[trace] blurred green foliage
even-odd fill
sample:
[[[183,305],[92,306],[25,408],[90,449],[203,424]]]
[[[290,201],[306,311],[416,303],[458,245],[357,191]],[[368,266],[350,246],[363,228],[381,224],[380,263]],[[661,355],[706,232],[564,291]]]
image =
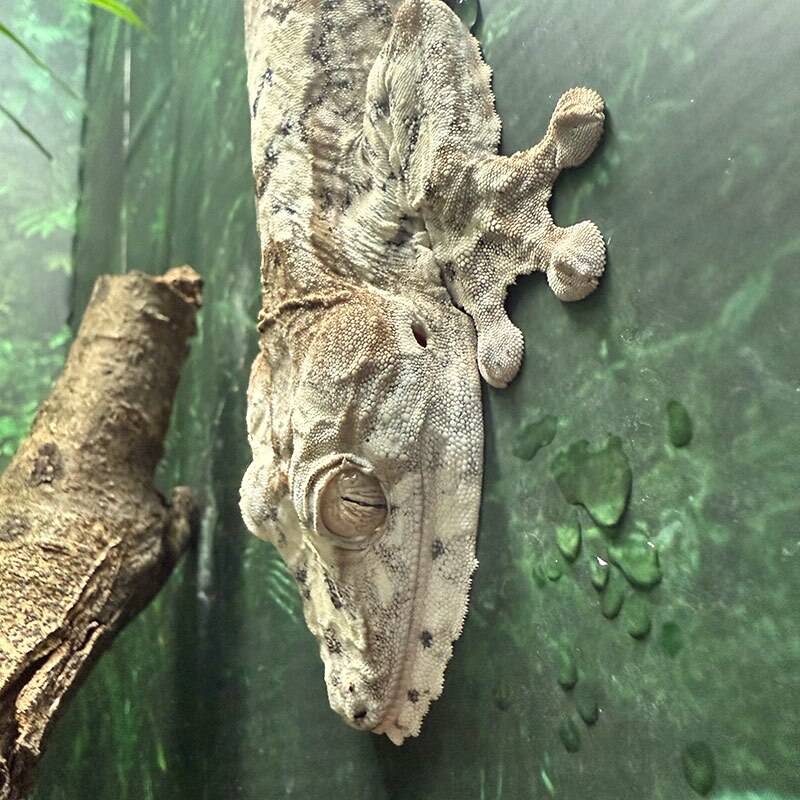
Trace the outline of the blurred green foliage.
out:
[[[0,53],[5,60],[0,88],[0,240],[4,243],[0,256],[0,470],[5,465],[28,430],[37,406],[47,393],[62,364],[70,338],[68,319],[72,272],[72,242],[76,226],[77,179],[80,157],[80,129],[84,115],[83,92],[88,24],[92,4],[138,27],[144,27],[140,16],[132,8],[112,0],[16,0],[0,22]],[[37,158],[37,151],[48,159]]]
[[[5,24],[0,20],[0,34],[15,45],[26,55],[28,59],[47,75],[70,96],[77,99],[77,95],[68,84],[37,55],[30,46]],[[0,102],[0,114],[4,115],[17,129],[28,140],[49,160],[53,158],[52,154],[44,145],[32,130],[8,107]],[[139,28],[144,28],[144,24],[136,12],[116,0],[82,0],[116,15]]]
[[[4,244],[0,250],[0,469],[4,467],[27,431],[37,407],[48,392],[64,358],[70,335],[67,324],[72,267],[71,254],[75,223],[81,124],[84,110],[81,90],[85,67],[85,52],[90,5],[72,0],[17,0],[4,14],[0,51],[3,60],[0,103],[14,119],[34,133],[39,145],[19,135],[16,123],[7,116],[0,115],[0,241]],[[53,154],[52,160],[43,159],[37,147]]]

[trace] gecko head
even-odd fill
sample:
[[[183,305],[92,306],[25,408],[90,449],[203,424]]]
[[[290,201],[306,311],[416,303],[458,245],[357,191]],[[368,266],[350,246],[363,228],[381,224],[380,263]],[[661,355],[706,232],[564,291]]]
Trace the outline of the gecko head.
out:
[[[250,530],[275,544],[298,582],[308,627],[318,640],[331,707],[351,726],[388,735],[396,744],[417,733],[430,704],[441,693],[445,668],[462,627],[473,568],[482,464],[482,423],[474,338],[469,318],[454,309],[432,306],[422,320],[419,305],[389,299],[366,289],[348,301],[326,310],[312,326],[275,340],[275,347],[288,347],[285,353],[269,352],[254,367],[250,389],[249,433],[254,458],[242,484],[242,512]]]

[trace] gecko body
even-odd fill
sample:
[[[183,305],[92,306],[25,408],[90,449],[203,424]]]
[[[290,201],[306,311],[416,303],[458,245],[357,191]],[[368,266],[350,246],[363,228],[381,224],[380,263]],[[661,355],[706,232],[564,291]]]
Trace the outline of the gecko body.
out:
[[[262,252],[263,309],[259,318],[260,350],[252,368],[248,397],[248,434],[254,458],[242,482],[242,513],[250,530],[275,544],[299,585],[307,624],[319,643],[331,705],[351,726],[384,734],[397,744],[418,732],[431,702],[441,694],[445,668],[463,626],[475,556],[483,457],[480,375],[493,386],[505,386],[519,370],[524,342],[502,308],[507,288],[520,273],[543,270],[557,296],[577,300],[594,289],[605,265],[605,246],[593,222],[558,229],[546,206],[559,170],[581,163],[592,152],[603,130],[603,101],[589,89],[572,89],[560,98],[544,139],[531,149],[506,158],[497,154],[500,130],[487,68],[474,39],[441,0],[244,0],[252,154]]]

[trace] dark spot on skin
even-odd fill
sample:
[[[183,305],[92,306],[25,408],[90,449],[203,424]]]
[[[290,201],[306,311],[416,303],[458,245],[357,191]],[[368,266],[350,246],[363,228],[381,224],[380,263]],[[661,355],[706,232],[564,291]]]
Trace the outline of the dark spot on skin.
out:
[[[335,654],[341,654],[342,650],[341,644],[331,629],[327,628],[324,633],[324,637],[326,645],[330,653]]]
[[[268,150],[265,155],[265,163],[271,166],[273,166],[277,163],[278,159],[277,155],[273,150]]]
[[[391,11],[387,3],[383,2],[380,0],[371,0],[367,6],[367,13],[369,17],[374,19],[385,18],[388,20],[391,18]]]
[[[428,649],[428,648],[432,647],[433,641],[433,635],[429,631],[425,630],[420,633],[420,639],[424,648]]]
[[[320,46],[316,46],[311,49],[310,53],[311,59],[326,67],[330,60],[329,53]]]
[[[257,198],[261,198],[265,193],[268,185],[271,172],[270,166],[259,165],[254,169],[255,189]]]
[[[356,722],[362,720],[366,717],[368,712],[366,708],[363,708],[354,713],[353,718]]]
[[[291,216],[297,215],[297,210],[292,207],[284,205],[276,201],[272,203],[271,207],[272,213],[277,214],[283,212]]]
[[[264,13],[265,16],[273,16],[278,22],[283,23],[288,16],[291,10],[291,6],[287,4],[277,4],[267,9]]]
[[[272,84],[272,78],[273,72],[271,68],[267,68],[265,72],[262,75],[257,89],[255,98],[252,107],[252,117],[255,118],[256,116],[258,104],[265,85],[270,87]]]
[[[381,97],[373,99],[372,104],[378,115],[383,116],[389,116],[390,112],[390,105],[387,97],[381,95]]]
[[[332,207],[334,203],[331,191],[328,187],[319,195],[320,199],[319,203],[321,211],[327,211]]]
[[[415,703],[419,700],[419,693],[416,689],[412,689],[408,691],[408,698],[410,702]]]
[[[439,539],[435,539],[432,543],[431,547],[432,557],[435,559],[444,554],[445,550],[444,543]]]
[[[307,571],[306,567],[300,567],[295,574],[296,580],[301,583],[305,583],[307,579]]]
[[[291,131],[292,131],[293,127],[291,123],[287,122],[283,122],[279,129],[279,133],[283,136],[288,136]]]
[[[338,610],[342,608],[344,604],[338,589],[332,579],[326,575],[325,577],[325,581],[332,604]]]

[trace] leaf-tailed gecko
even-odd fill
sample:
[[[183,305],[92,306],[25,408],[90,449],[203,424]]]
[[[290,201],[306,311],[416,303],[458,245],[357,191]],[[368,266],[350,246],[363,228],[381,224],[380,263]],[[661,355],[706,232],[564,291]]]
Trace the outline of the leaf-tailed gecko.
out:
[[[606,264],[604,241],[592,221],[556,228],[546,205],[560,169],[580,164],[592,153],[603,131],[603,101],[593,90],[572,88],[559,99],[544,138],[532,148],[507,157],[497,155],[501,127],[490,86],[490,73],[473,38],[442,0],[244,0],[253,161],[262,256],[263,309],[259,317],[260,350],[250,373],[247,427],[254,460],[242,480],[241,509],[249,530],[275,544],[298,584],[308,626],[319,642],[330,704],[351,726],[387,735],[396,745],[417,734],[431,702],[441,694],[446,666],[463,625],[473,570],[482,476],[483,442],[480,375],[492,386],[503,387],[518,373],[524,340],[503,309],[506,289],[520,274],[542,269],[558,298],[577,301],[595,288]]]

